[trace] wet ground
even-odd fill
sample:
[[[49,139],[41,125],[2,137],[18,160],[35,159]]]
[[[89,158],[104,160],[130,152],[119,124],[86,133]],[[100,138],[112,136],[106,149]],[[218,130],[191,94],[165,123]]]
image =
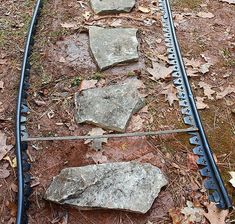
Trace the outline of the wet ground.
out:
[[[78,91],[81,80],[97,79],[99,87],[122,82],[127,78],[135,76],[143,82],[142,92],[146,97],[147,107],[133,118],[127,131],[137,130],[142,131],[179,128],[185,128],[176,100],[171,107],[162,91],[171,83],[171,79],[153,81],[147,71],[154,61],[165,60],[166,51],[162,34],[159,11],[155,10],[157,5],[154,1],[140,0],[131,14],[125,14],[110,16],[97,16],[93,14],[87,2],[53,0],[45,2],[37,30],[35,44],[31,58],[32,67],[30,96],[28,100],[30,111],[27,125],[31,136],[86,135],[91,129],[93,125],[78,125],[74,118],[74,93]],[[154,223],[172,223],[169,210],[175,208],[183,208],[188,200],[203,208],[207,198],[205,192],[201,190],[202,179],[198,173],[195,164],[195,158],[191,152],[192,147],[188,143],[188,136],[182,134],[148,138],[133,138],[114,140],[109,140],[101,152],[94,152],[90,146],[80,141],[62,142],[32,143],[28,151],[32,162],[33,192],[30,198],[29,223],[71,223],[108,223],[134,223],[139,224]],[[190,60],[194,58],[202,63],[206,60],[212,64],[207,74],[189,78],[196,96],[205,97],[205,102],[209,108],[200,111],[203,122],[209,141],[214,152],[226,186],[232,196],[234,190],[228,181],[230,177],[228,171],[235,171],[235,154],[234,150],[235,136],[234,93],[229,94],[221,99],[209,99],[198,85],[199,81],[207,83],[218,93],[226,89],[229,85],[234,87],[234,79],[235,69],[234,54],[235,6],[215,1],[188,0],[182,1],[174,0],[173,7],[178,37],[183,56]],[[161,193],[148,213],[144,215],[113,211],[80,211],[67,207],[55,205],[44,200],[43,195],[53,176],[58,174],[62,168],[105,162],[126,161],[132,161],[148,162],[161,168],[166,174],[169,179],[170,183]],[[14,144],[14,122],[15,104],[24,37],[33,7],[33,1],[22,1],[16,2],[2,0],[0,11],[0,47],[0,81],[4,81],[4,88],[0,90],[0,128],[8,137],[8,144]],[[87,29],[89,25],[134,27],[139,29],[138,34],[140,59],[138,63],[118,66],[102,72],[99,71],[89,50]],[[0,205],[0,223],[11,223],[16,213],[14,185],[17,178],[12,168],[10,177],[0,180]],[[197,17],[196,14],[201,11],[208,11],[213,13],[215,17],[211,19]],[[138,6],[148,7],[153,12],[145,13],[138,11]],[[71,28],[63,27],[65,23],[74,24]],[[15,158],[13,149],[9,154],[10,158]],[[6,161],[0,161],[0,167],[4,165]],[[232,213],[227,219],[234,220]]]

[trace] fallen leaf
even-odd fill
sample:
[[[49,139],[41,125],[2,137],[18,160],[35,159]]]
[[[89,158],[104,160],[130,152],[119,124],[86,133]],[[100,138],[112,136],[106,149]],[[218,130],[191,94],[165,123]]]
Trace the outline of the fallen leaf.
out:
[[[153,68],[147,68],[147,71],[154,77],[149,77],[154,80],[165,79],[169,77],[173,70],[173,68],[171,67],[167,67],[163,64],[156,62],[152,62]]]
[[[12,161],[11,158],[8,156],[7,156],[3,158],[4,160],[8,161],[10,165],[12,168],[16,168],[17,167],[17,163],[16,156]]]
[[[144,125],[144,122],[140,115],[136,115],[132,116],[128,129],[129,130],[134,131],[138,131],[142,129]]]
[[[195,170],[194,171],[198,170],[198,166],[196,161],[198,160],[198,156],[192,153],[187,153],[187,168],[191,170]]]
[[[98,151],[98,152],[91,153],[86,155],[87,158],[92,158],[93,160],[96,164],[100,164],[104,163],[108,161],[108,158],[105,156],[104,156],[102,151]]]
[[[169,212],[169,216],[170,216],[172,220],[172,224],[182,224],[182,222],[184,218],[182,214],[183,213],[181,213],[179,208],[173,208],[175,209],[170,209]]]
[[[199,75],[199,70],[197,69],[191,68],[187,68],[187,73],[188,77],[198,77]]]
[[[212,87],[208,84],[202,81],[200,81],[198,85],[199,85],[200,88],[203,88],[204,94],[207,98],[208,96],[208,99],[212,100],[215,98],[212,96],[215,92],[216,91],[212,90]]]
[[[10,171],[8,169],[4,168],[0,168],[0,179],[4,179],[10,176]]]
[[[235,4],[235,0],[220,0],[221,2],[225,2],[231,4]]]
[[[206,98],[202,97],[196,97],[196,105],[198,110],[202,110],[203,109],[209,108],[209,106],[208,105],[204,103],[204,99]]]
[[[7,207],[10,211],[11,216],[15,217],[17,213],[17,204],[14,202],[7,201],[6,205]]]
[[[73,23],[63,23],[60,25],[64,28],[68,28],[66,29],[72,28],[76,28],[77,26],[77,24]]]
[[[149,13],[150,11],[150,9],[145,7],[140,6],[139,5],[138,10],[144,13]]]
[[[184,60],[185,65],[187,66],[191,66],[192,68],[196,68],[195,69],[200,67],[201,66],[201,62],[198,60],[193,59],[195,58],[190,59],[190,60],[186,58],[183,58]]]
[[[204,210],[201,208],[194,207],[193,203],[189,201],[186,202],[187,206],[188,207],[183,207],[185,208],[181,209],[181,213],[185,215],[185,219],[183,223],[187,224],[196,223],[202,223],[206,220],[203,219],[205,219],[203,215],[204,215]]]
[[[212,64],[210,63],[204,63],[206,64],[202,64],[199,69],[199,73],[200,71],[203,75],[209,72],[209,68],[210,68]]]
[[[229,214],[229,210],[222,210],[216,207],[216,204],[211,202],[210,204],[206,205],[208,212],[209,213],[204,213],[204,215],[206,218],[210,223],[211,224],[225,224],[225,220],[228,214]]]
[[[196,14],[198,15],[196,16],[203,18],[213,18],[214,16],[215,15],[210,12],[200,12]]]
[[[91,147],[96,150],[99,151],[102,149],[102,143],[107,143],[108,138],[99,138],[95,139],[89,139],[85,141],[85,144],[91,143]],[[101,128],[92,128],[92,129],[89,133],[88,131],[88,135],[93,136],[98,136],[96,135],[100,136],[104,134],[106,132]]]
[[[233,86],[229,86],[222,91],[223,92],[217,93],[216,98],[217,99],[221,99],[228,95],[232,93],[235,93],[235,87]]]
[[[168,85],[163,89],[165,90],[160,93],[163,94],[166,96],[166,100],[168,101],[170,106],[172,106],[174,102],[174,101],[178,101],[177,95],[177,91],[175,87],[173,86],[175,85],[170,84]]]
[[[232,177],[229,181],[235,189],[235,171],[232,171],[228,173],[232,176],[230,177]]]
[[[7,139],[6,135],[2,132],[0,130],[0,162],[5,156],[13,147],[12,145],[7,145],[6,143]]]
[[[83,80],[80,85],[79,87],[79,91],[85,90],[86,89],[95,88],[98,81],[99,80]]]
[[[0,89],[4,89],[4,82],[2,81],[0,81]]]

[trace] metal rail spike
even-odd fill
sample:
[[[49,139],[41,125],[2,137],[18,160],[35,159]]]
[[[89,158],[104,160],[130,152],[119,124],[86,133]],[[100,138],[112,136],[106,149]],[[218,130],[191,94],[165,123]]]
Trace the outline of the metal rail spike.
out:
[[[162,13],[162,23],[166,46],[167,46],[168,50],[167,49],[168,54],[169,62],[173,67],[173,71],[172,75],[173,79],[173,82],[177,89],[178,93],[179,103],[183,117],[184,123],[193,127],[198,128],[198,131],[189,133],[191,135],[190,139],[190,143],[196,147],[193,150],[194,154],[198,155],[199,159],[197,160],[197,164],[202,167],[200,170],[201,175],[205,177],[204,184],[205,187],[208,191],[210,201],[215,202],[218,208],[225,209],[231,208],[232,204],[225,187],[211,150],[205,133],[202,124],[195,102],[189,82],[181,54],[178,42],[176,36],[169,0],[159,0],[159,7]]]
[[[29,201],[28,199],[31,193],[31,189],[30,185],[31,177],[29,173],[30,168],[30,164],[28,162],[28,158],[26,150],[27,150],[27,142],[22,141],[23,138],[27,138],[28,134],[26,128],[26,116],[28,111],[27,100],[26,102],[27,96],[27,92],[29,88],[29,82],[30,64],[29,59],[34,41],[34,37],[37,21],[41,6],[41,0],[37,0],[34,11],[28,31],[27,38],[25,44],[23,59],[21,69],[21,73],[18,93],[18,97],[16,111],[16,128],[15,132],[16,138],[16,148],[17,166],[18,188],[18,194],[17,201],[18,199],[16,224],[28,224],[28,217],[26,212],[29,206]]]

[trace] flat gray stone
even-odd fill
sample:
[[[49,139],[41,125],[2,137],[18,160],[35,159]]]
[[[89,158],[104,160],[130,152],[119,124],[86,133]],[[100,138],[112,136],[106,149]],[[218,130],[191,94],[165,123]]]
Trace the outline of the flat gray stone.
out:
[[[130,12],[134,6],[135,4],[135,0],[91,0],[91,6],[95,13],[100,14],[104,14],[126,12]]]
[[[112,85],[107,87],[90,89],[84,90],[80,93],[75,93],[76,119],[79,124],[84,122],[88,123],[93,124],[100,127],[117,131],[124,132],[131,117],[135,113],[139,110],[144,106],[144,101],[139,95],[136,83],[137,79],[131,79],[124,84]]]
[[[122,63],[137,61],[139,57],[138,52],[138,41],[136,35],[138,30],[133,28],[102,28],[100,27],[92,26],[89,28],[90,48],[92,53],[100,69],[103,70],[115,65]]]
[[[168,183],[166,178],[162,173],[160,169],[148,163],[124,162],[120,162],[116,163],[111,163],[95,165],[90,165],[82,167],[67,168],[63,169],[59,175],[55,177],[46,192],[45,199],[61,204],[71,205],[81,209],[117,209],[141,213],[146,213],[151,207],[155,199],[158,195],[162,187]]]

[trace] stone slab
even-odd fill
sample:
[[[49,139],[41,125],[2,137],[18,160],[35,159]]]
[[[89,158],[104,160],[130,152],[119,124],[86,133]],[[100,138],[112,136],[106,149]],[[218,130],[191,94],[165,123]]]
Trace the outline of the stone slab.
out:
[[[61,204],[71,205],[81,209],[117,209],[141,213],[146,213],[151,207],[155,199],[158,195],[162,187],[167,184],[167,180],[159,168],[147,163],[125,162],[120,162],[116,163],[111,163],[95,165],[91,165],[80,167],[67,168],[63,169],[59,175],[55,177],[46,192],[45,199]]]
[[[76,115],[76,119],[79,124],[84,122],[96,125],[100,127],[117,131],[121,132],[125,132],[129,119],[130,121],[131,116],[139,110],[144,106],[144,100],[139,96],[138,87],[136,83],[138,80],[133,78],[127,81],[123,84],[116,85],[112,85],[107,87],[90,89],[84,90],[81,92],[75,94]]]
[[[135,0],[91,0],[91,6],[95,13],[100,14],[111,14],[123,12],[130,12],[134,6],[135,4]]]
[[[138,42],[136,34],[138,30],[133,28],[104,28],[93,26],[89,27],[90,48],[93,55],[100,69],[103,70],[118,64],[123,63],[138,61],[139,57],[138,52]]]

